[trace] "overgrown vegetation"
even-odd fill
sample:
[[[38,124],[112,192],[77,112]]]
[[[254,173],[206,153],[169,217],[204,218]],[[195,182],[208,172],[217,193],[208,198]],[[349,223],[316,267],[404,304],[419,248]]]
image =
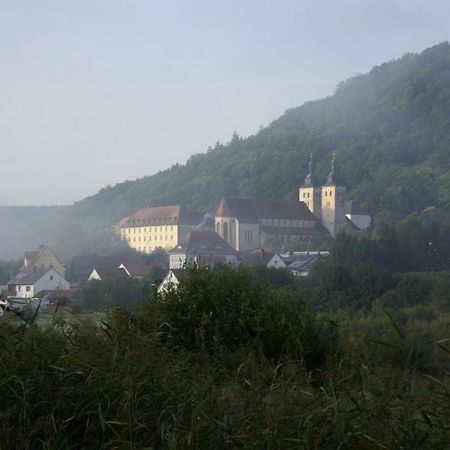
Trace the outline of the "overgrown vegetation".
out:
[[[438,303],[393,310],[375,301],[369,313],[353,309],[313,314],[308,306],[308,295],[272,288],[256,281],[246,270],[212,269],[193,270],[177,289],[159,295],[153,292],[141,310],[133,314],[123,307],[112,309],[102,323],[60,321],[48,326],[15,327],[0,321],[0,337],[3,344],[0,359],[0,448],[22,449],[181,448],[268,448],[368,448],[444,448],[450,440],[450,369],[449,346],[450,312]]]

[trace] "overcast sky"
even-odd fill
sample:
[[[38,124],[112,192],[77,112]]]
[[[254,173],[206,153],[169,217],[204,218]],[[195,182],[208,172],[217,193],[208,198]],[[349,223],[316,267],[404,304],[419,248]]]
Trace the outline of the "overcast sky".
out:
[[[67,204],[92,194],[105,185],[152,174],[177,162],[184,162],[191,154],[203,152],[217,141],[228,142],[234,130],[243,137],[252,134],[291,107],[332,94],[338,82],[356,74],[367,72],[373,66],[450,39],[450,1],[446,0],[191,0],[38,0],[0,0],[0,205]]]

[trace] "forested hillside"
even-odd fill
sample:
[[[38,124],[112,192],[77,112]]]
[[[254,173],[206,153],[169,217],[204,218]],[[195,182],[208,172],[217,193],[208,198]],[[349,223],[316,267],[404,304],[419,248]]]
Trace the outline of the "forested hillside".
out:
[[[445,209],[450,207],[450,45],[446,42],[428,49],[419,54],[407,54],[400,59],[375,67],[367,74],[354,77],[340,84],[332,96],[291,109],[269,126],[256,134],[244,139],[235,135],[228,144],[217,144],[202,154],[193,155],[185,165],[177,165],[154,175],[104,188],[98,193],[58,212],[55,232],[50,236],[64,241],[64,236],[70,236],[76,249],[76,236],[82,237],[86,232],[113,224],[121,217],[142,206],[183,203],[196,209],[214,211],[221,197],[228,195],[261,198],[294,199],[306,173],[309,154],[313,154],[315,169],[320,181],[324,181],[329,170],[332,151],[337,151],[337,177],[347,186],[350,196],[363,209],[375,216],[384,217],[387,212],[394,221],[408,214],[432,206]],[[0,222],[0,233],[4,236],[4,223]],[[29,219],[30,226],[34,228],[34,219]]]
[[[243,140],[235,135],[228,145],[217,144],[205,153],[192,156],[185,165],[176,165],[165,171],[133,182],[128,181],[102,190],[96,195],[75,204],[71,212],[76,217],[84,220],[110,222],[141,206],[177,203],[181,202],[196,208],[214,210],[223,195],[236,195],[260,198],[295,198],[306,173],[309,154],[313,153],[318,177],[324,182],[330,166],[331,153],[336,150],[338,176],[361,207],[373,214],[388,210],[398,217],[429,206],[449,207],[450,200],[450,44],[442,43],[417,55],[409,54],[398,60],[375,67],[368,74],[356,76],[340,84],[333,96],[289,110],[281,117],[255,135]]]

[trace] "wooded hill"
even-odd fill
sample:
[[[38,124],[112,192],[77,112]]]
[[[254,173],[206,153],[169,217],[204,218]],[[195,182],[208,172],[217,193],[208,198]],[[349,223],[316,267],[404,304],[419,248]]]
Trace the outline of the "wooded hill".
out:
[[[291,109],[269,126],[253,136],[243,139],[236,136],[227,145],[217,144],[205,153],[192,156],[185,165],[176,165],[155,175],[105,188],[95,195],[75,204],[71,210],[72,216],[85,220],[110,222],[142,206],[181,203],[203,210],[215,210],[220,199],[225,195],[280,199],[297,199],[298,186],[302,183],[307,171],[309,156],[312,152],[320,181],[324,181],[330,169],[331,153],[337,151],[337,175],[348,188],[350,196],[363,208],[372,214],[388,210],[398,217],[429,206],[449,207],[450,200],[450,44],[443,43],[417,54],[407,54],[400,59],[375,67],[367,74],[354,77],[340,84],[333,96]]]
[[[222,196],[247,196],[257,198],[296,199],[299,185],[303,182],[308,166],[309,154],[313,154],[315,169],[320,181],[324,181],[329,170],[332,151],[337,151],[336,173],[341,182],[347,186],[349,195],[360,207],[374,216],[388,214],[395,219],[431,206],[441,209],[449,209],[450,202],[450,44],[446,42],[430,48],[419,54],[408,54],[399,59],[373,68],[368,74],[356,76],[340,84],[332,96],[288,110],[278,119],[254,135],[244,139],[236,135],[226,145],[218,143],[204,153],[194,155],[183,165],[175,165],[154,175],[104,188],[100,192],[55,213],[70,228],[82,226],[81,233],[93,228],[110,225],[139,207],[183,203],[196,209],[214,211]]]

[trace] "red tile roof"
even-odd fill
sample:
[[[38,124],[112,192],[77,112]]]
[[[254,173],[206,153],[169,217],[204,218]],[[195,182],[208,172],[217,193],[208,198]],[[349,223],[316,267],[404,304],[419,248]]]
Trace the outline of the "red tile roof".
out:
[[[181,205],[173,205],[171,206],[164,206],[144,208],[140,209],[128,217],[121,219],[117,226],[123,228],[127,227],[155,225],[193,225],[200,224],[203,220],[203,214],[196,211],[190,211]]]

